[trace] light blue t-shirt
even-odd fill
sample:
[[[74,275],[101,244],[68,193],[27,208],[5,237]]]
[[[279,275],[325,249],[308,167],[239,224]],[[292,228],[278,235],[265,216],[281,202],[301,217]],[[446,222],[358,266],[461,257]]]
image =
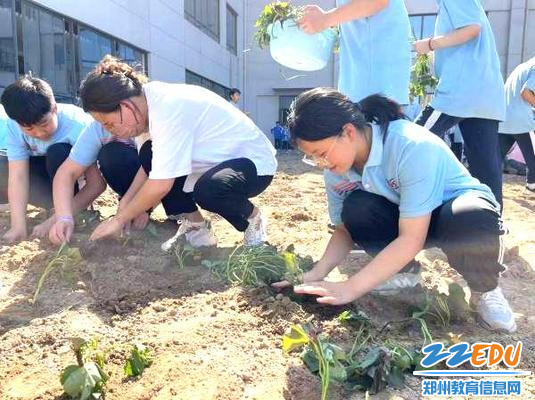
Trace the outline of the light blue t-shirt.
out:
[[[407,120],[390,121],[385,143],[379,126],[372,124],[373,133],[372,146],[368,160],[364,167],[362,177],[354,169],[343,175],[338,175],[326,170],[324,175],[331,221],[337,225],[341,223],[341,214],[345,198],[353,191],[359,189],[383,196],[391,202],[399,205],[400,217],[411,218],[428,214],[444,203],[463,194],[470,193],[487,199],[498,208],[499,206],[489,188],[470,175],[468,171],[456,158],[444,141],[424,128]]]
[[[476,24],[481,27],[481,32],[477,37],[461,45],[435,50],[435,74],[440,79],[430,106],[435,109],[452,116],[464,118],[479,118],[503,121],[505,117],[505,99],[503,79],[500,69],[500,63],[496,48],[494,36],[491,27],[484,10],[478,0],[437,0],[439,8],[435,26],[435,36],[445,35],[457,29],[470,25]]]
[[[406,8],[403,0],[390,0],[389,5],[384,9],[371,17],[355,20],[341,24],[339,64],[340,62],[338,89],[353,101],[358,101],[372,94],[379,93],[391,98],[403,105],[409,103],[410,59],[411,28]],[[352,0],[337,0],[337,6],[345,5]]]
[[[7,127],[7,123],[9,119],[7,115],[4,110],[3,106],[0,103],[0,155],[5,155],[6,145]]]
[[[499,132],[506,134],[520,134],[529,132],[535,130],[535,115],[532,106],[521,97],[521,93],[526,89],[535,92],[535,56],[528,61],[517,66],[508,78],[505,85],[506,105],[506,117],[504,122],[500,123]]]
[[[73,147],[69,156],[69,158],[78,164],[87,167],[96,162],[100,151],[104,145],[113,141],[120,141],[129,145],[135,148],[136,146],[134,140],[128,139],[124,140],[120,140],[114,137],[109,131],[105,130],[99,122],[95,121],[82,132],[82,133]]]
[[[93,120],[91,116],[78,107],[70,104],[57,104],[58,126],[50,140],[44,141],[30,136],[24,133],[17,122],[10,119],[7,123],[7,135],[6,139],[7,155],[9,161],[27,160],[31,156],[44,156],[49,146],[58,143],[67,143],[73,146],[80,135],[85,128],[90,125]]]

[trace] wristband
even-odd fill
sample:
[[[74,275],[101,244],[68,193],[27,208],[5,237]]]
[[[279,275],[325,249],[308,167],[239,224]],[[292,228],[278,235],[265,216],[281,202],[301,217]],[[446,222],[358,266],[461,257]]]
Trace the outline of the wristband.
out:
[[[430,37],[428,41],[428,46],[431,51],[432,51],[436,50],[432,47],[432,43],[433,37]]]
[[[56,220],[59,221],[70,223],[74,225],[74,220],[72,216],[58,216],[57,215]]]

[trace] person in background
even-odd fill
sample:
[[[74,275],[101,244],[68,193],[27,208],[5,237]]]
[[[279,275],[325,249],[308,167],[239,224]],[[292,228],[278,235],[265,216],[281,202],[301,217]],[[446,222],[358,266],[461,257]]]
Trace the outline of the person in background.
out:
[[[535,103],[535,56],[531,59],[517,66],[510,75],[505,83],[506,103],[506,119],[499,125],[501,157],[504,162],[507,155],[516,140],[527,166],[526,187],[530,191],[535,192],[535,154],[534,147],[535,133],[535,117],[534,113]]]
[[[316,295],[319,303],[338,305],[350,303],[391,279],[426,246],[440,247],[447,256],[449,264],[463,276],[471,291],[470,301],[482,324],[488,329],[509,332],[516,331],[515,317],[498,284],[500,275],[506,268],[502,265],[503,245],[500,236],[504,233],[499,205],[490,189],[469,174],[466,168],[457,160],[444,141],[424,128],[407,120],[399,104],[382,96],[372,95],[356,103],[334,89],[318,88],[306,92],[297,97],[292,106],[289,118],[289,126],[293,139],[301,150],[319,167],[333,172],[333,179],[327,182],[329,210],[337,225],[321,259],[303,276],[304,284],[293,288],[296,293]],[[374,258],[347,281],[331,282],[323,280],[331,270],[344,261],[355,242]],[[352,175],[359,187],[352,191],[342,190],[339,185],[345,175]],[[274,287],[284,287],[288,282],[278,282]]]
[[[230,90],[229,97],[229,102],[235,106],[238,107],[238,103],[240,99],[241,95],[241,91],[239,89],[235,88],[234,88]]]
[[[431,103],[424,109],[416,122],[443,138],[449,128],[459,124],[464,142],[464,149],[471,174],[480,181],[490,187],[499,203],[502,204],[502,172],[498,141],[498,123],[505,118],[505,102],[504,85],[493,33],[489,21],[483,8],[478,0],[437,0],[438,8],[434,37],[425,38],[415,42],[415,49],[420,55],[434,52],[435,72],[439,81]]]
[[[284,128],[281,124],[280,121],[276,121],[276,125],[271,129],[271,133],[273,137],[274,141],[274,145],[275,149],[282,149],[282,145],[284,140],[285,135]]]
[[[36,77],[24,76],[6,88],[2,94],[1,101],[7,115],[10,119],[7,123],[6,150],[6,157],[0,157],[0,187],[5,186],[6,182],[10,209],[11,227],[2,237],[9,242],[21,241],[27,237],[26,211],[28,203],[48,209],[52,209],[52,181],[57,171],[63,163],[80,135],[94,120],[80,108],[69,104],[57,104],[52,89],[48,83]],[[79,191],[77,181],[72,181],[70,189],[76,192],[74,206],[77,211],[87,208],[96,197],[105,190],[105,184],[95,164],[92,164],[85,176],[87,184]],[[56,220],[57,216],[53,215],[44,222],[33,228],[32,236],[44,237]]]

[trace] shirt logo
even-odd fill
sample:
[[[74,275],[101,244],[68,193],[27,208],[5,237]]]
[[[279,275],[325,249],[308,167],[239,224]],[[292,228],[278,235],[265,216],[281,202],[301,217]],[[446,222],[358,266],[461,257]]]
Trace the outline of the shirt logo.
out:
[[[394,190],[398,190],[399,189],[399,185],[396,179],[392,178],[387,180],[387,183],[390,188]]]

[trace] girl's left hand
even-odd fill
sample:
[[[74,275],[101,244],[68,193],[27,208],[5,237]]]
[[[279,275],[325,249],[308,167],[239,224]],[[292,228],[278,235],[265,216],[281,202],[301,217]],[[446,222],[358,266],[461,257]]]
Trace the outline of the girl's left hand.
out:
[[[305,32],[309,34],[320,32],[328,28],[327,21],[327,15],[324,10],[320,7],[316,5],[309,5],[304,8],[304,14],[298,21],[299,28]]]
[[[316,299],[318,303],[334,305],[341,305],[349,303],[357,299],[360,295],[355,293],[354,289],[351,285],[349,281],[337,282],[318,281],[316,282],[311,282],[294,287],[294,292],[300,294],[308,294],[320,296]]]
[[[118,219],[114,217],[106,221],[101,222],[95,229],[90,237],[90,241],[95,241],[109,236],[120,235],[124,224]]]

